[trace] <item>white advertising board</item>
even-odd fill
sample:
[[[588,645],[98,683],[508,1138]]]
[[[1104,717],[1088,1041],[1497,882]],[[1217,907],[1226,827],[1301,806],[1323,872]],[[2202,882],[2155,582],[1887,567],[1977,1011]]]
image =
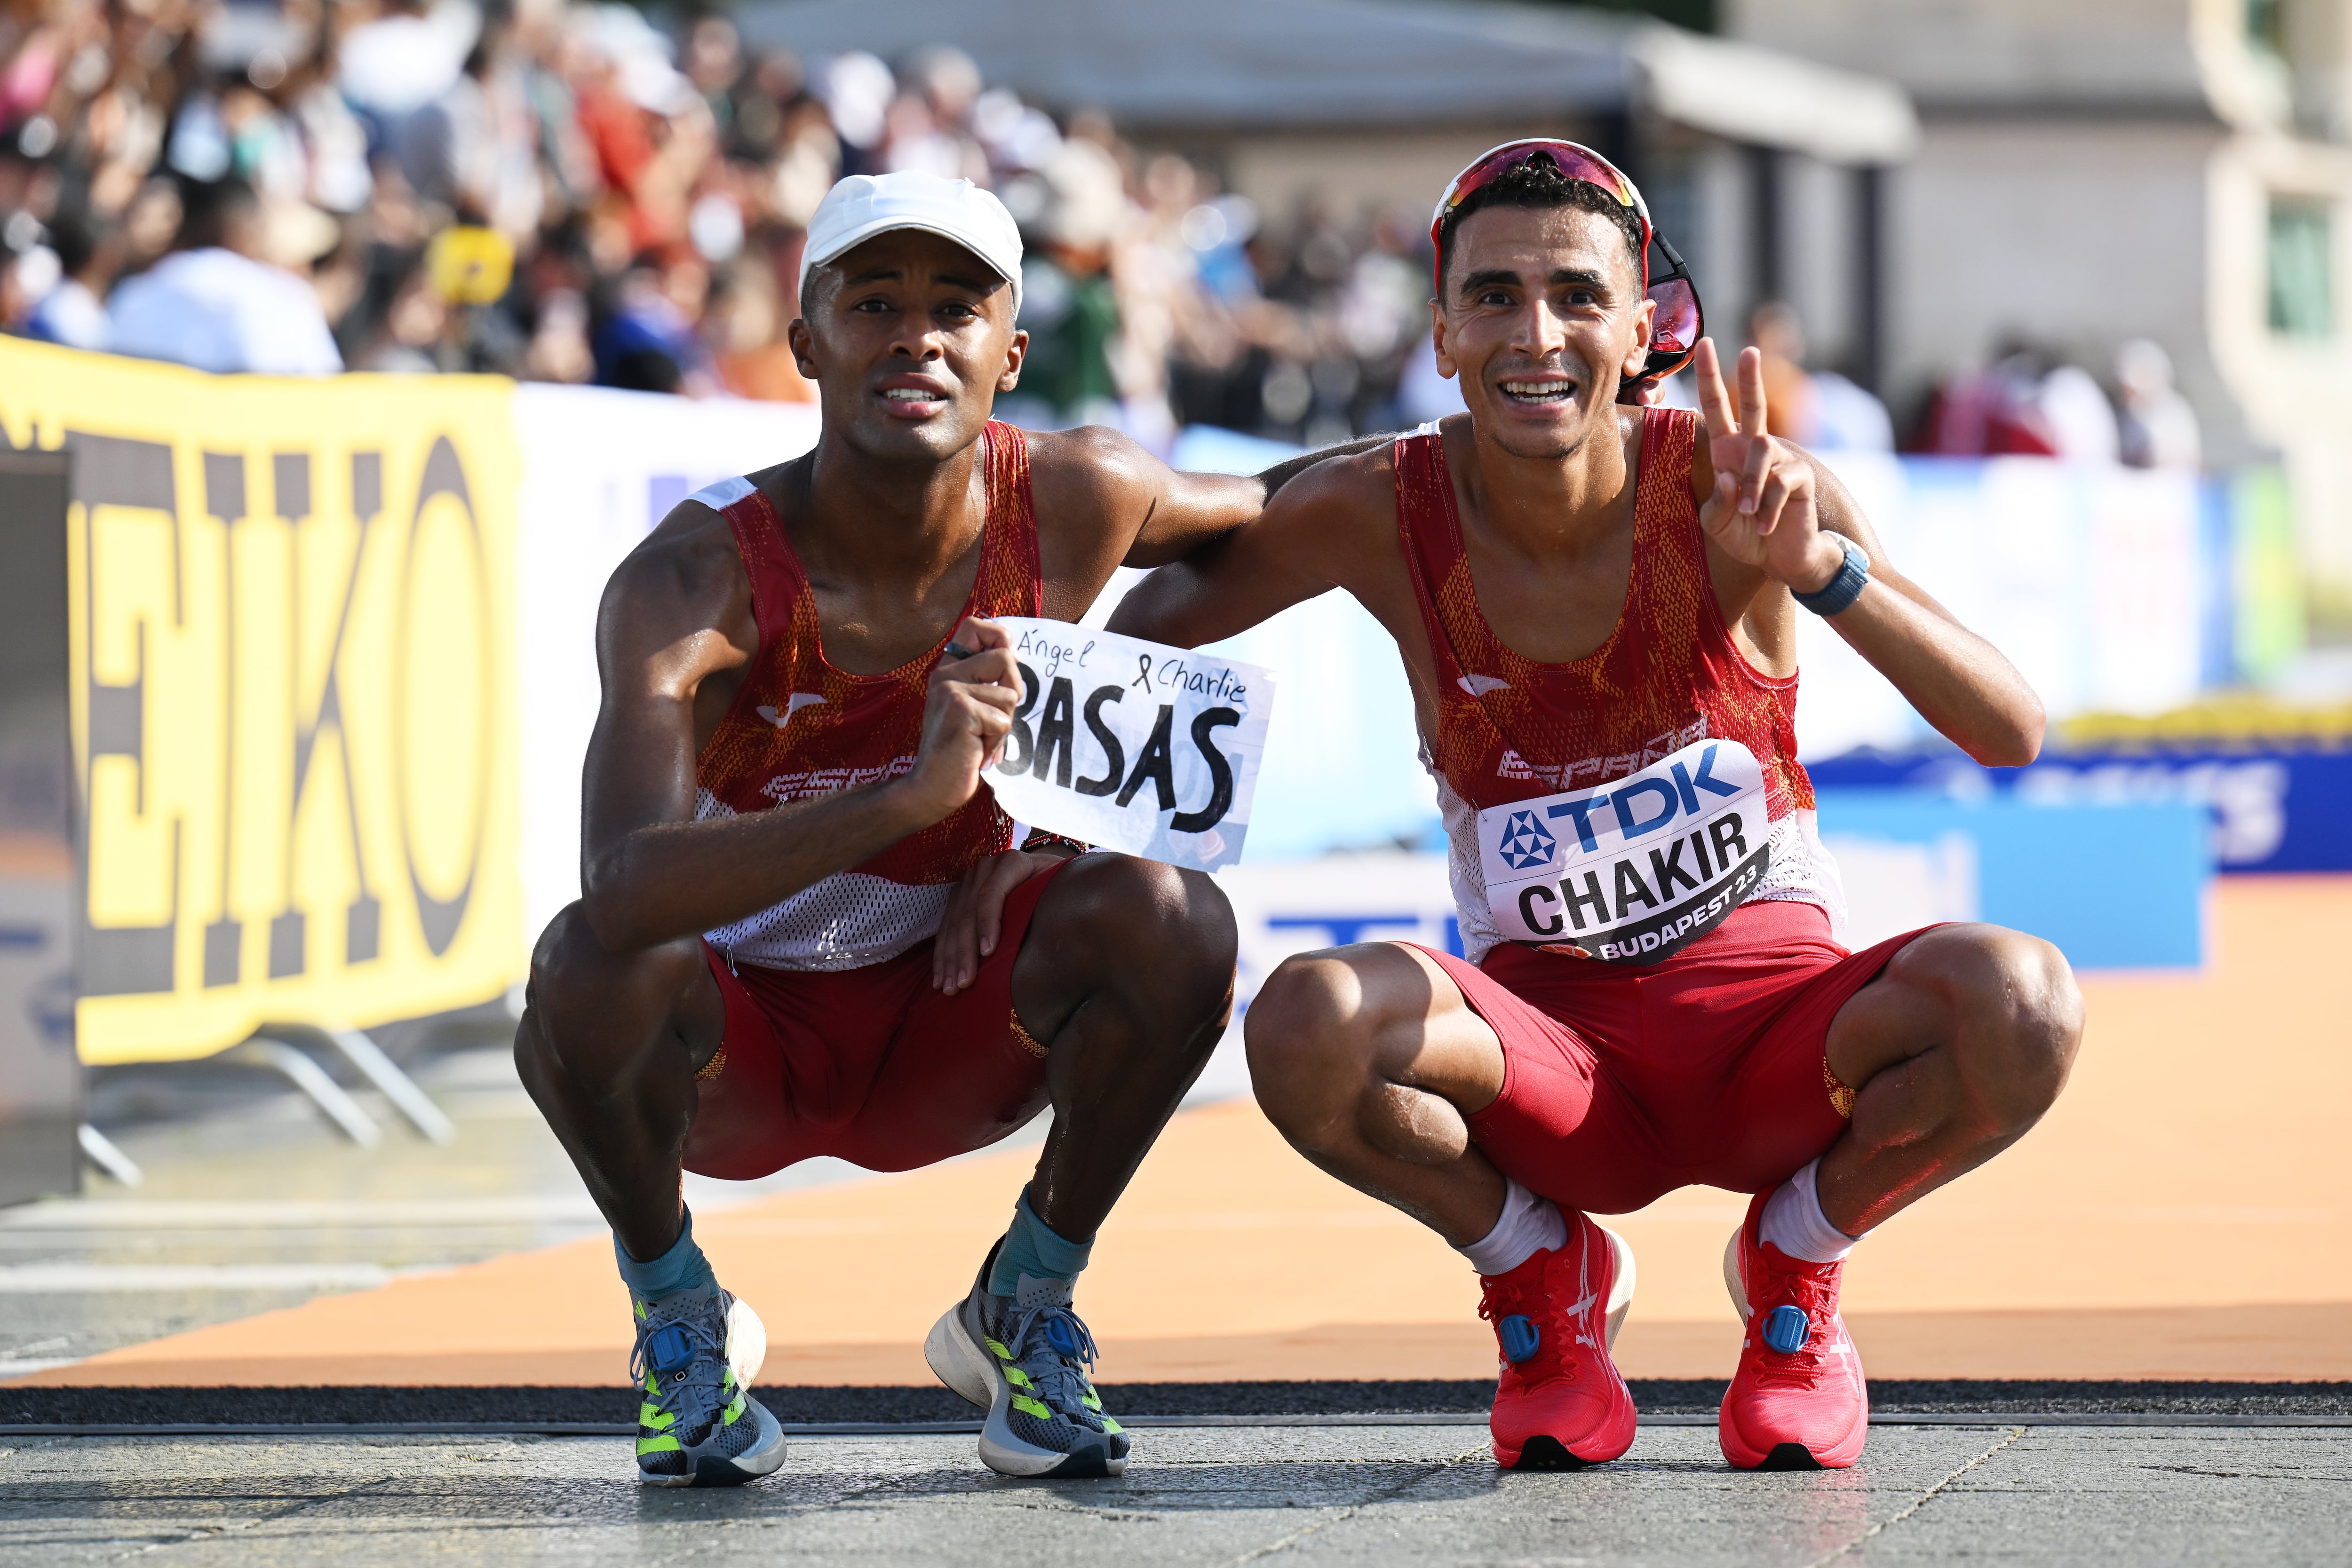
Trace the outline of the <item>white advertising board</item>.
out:
[[[517,627],[520,741],[522,901],[526,943],[532,943],[559,909],[579,896],[582,767],[600,701],[594,633],[603,589],[613,570],[676,503],[711,481],[768,466],[806,452],[815,442],[819,421],[814,406],[682,397],[523,382],[513,391],[513,415],[521,460],[517,549]]]

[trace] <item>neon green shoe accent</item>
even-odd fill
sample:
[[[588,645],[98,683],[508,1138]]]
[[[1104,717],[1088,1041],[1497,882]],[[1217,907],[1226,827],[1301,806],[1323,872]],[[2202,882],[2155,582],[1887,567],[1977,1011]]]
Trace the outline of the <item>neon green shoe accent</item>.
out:
[[[1083,1406],[1099,1414],[1103,1410],[1103,1406],[1090,1386],[1082,1396]]]
[[[747,1403],[747,1395],[739,1392],[732,1403],[727,1406],[722,1414],[719,1423],[721,1427],[730,1426],[743,1416]]]
[[[661,1391],[658,1384],[657,1375],[649,1369],[646,1375],[645,1385],[646,1392],[649,1394],[658,1396]]]
[[[1003,1369],[1003,1373],[1008,1383],[1019,1387],[1034,1390],[1034,1381],[1028,1375],[1017,1366],[1008,1366]]]
[[[1109,1434],[1120,1434],[1124,1432],[1123,1427],[1114,1419],[1105,1416],[1102,1421],[1103,1429]],[[1097,1404],[1095,1407],[1099,1411],[1100,1407]]]
[[[1054,1419],[1054,1412],[1042,1402],[1025,1396],[1014,1396],[1011,1402],[1013,1406],[1043,1421],[1049,1422]]]
[[[636,1453],[641,1457],[653,1453],[680,1450],[680,1444],[674,1435],[665,1434],[655,1437],[639,1437],[636,1443]]]
[[[642,1322],[647,1317],[647,1304],[640,1300],[633,1301],[636,1318]]]
[[[660,1411],[650,1402],[641,1404],[640,1425],[656,1431],[666,1431],[675,1424],[676,1417],[674,1414]]]
[[[1013,1354],[1006,1346],[992,1338],[985,1338],[984,1342],[992,1352],[1001,1359],[1010,1362],[1014,1360]]]

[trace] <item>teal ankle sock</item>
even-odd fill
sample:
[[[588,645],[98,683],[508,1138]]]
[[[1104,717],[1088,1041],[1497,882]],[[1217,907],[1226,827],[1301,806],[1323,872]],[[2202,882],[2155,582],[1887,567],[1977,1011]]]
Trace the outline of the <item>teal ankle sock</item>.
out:
[[[657,1259],[642,1262],[632,1258],[614,1235],[614,1250],[619,1270],[635,1300],[650,1303],[681,1291],[716,1287],[713,1270],[693,1237],[691,1213],[681,1206],[680,1233],[672,1246]]]
[[[1024,1274],[1034,1278],[1074,1281],[1088,1262],[1093,1242],[1076,1243],[1061,1237],[1044,1223],[1032,1207],[1024,1191],[1017,1201],[1014,1217],[999,1249],[986,1286],[991,1294],[1009,1296],[1017,1292],[1019,1279]]]

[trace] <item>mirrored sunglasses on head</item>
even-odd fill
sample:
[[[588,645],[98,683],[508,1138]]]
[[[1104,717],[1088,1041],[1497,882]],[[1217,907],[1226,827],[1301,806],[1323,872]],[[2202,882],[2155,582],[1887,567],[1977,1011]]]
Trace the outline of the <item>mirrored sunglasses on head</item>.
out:
[[[1534,162],[1547,162],[1565,178],[1591,183],[1633,211],[1641,225],[1645,296],[1655,304],[1652,348],[1643,371],[1621,386],[1620,401],[1631,401],[1643,384],[1672,376],[1688,364],[1704,332],[1703,310],[1686,264],[1654,225],[1637,185],[1606,159],[1582,144],[1551,139],[1527,139],[1499,145],[1476,159],[1450,183],[1433,214],[1430,234],[1433,251],[1445,217],[1477,190],[1507,172]]]

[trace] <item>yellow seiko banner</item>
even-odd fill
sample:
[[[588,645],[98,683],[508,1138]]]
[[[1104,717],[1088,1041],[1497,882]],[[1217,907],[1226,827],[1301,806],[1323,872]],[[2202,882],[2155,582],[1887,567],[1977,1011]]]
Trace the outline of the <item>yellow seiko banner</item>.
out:
[[[79,937],[79,1053],[90,1064],[191,1058],[224,1049],[270,1020],[362,1027],[487,1001],[520,978],[513,549],[518,470],[510,383],[498,378],[347,376],[323,382],[227,377],[0,340],[0,432],[12,445],[73,449],[70,535],[71,706],[87,901]]]

